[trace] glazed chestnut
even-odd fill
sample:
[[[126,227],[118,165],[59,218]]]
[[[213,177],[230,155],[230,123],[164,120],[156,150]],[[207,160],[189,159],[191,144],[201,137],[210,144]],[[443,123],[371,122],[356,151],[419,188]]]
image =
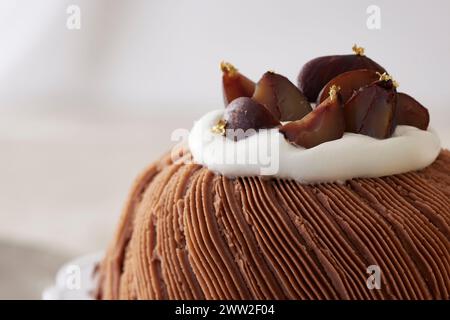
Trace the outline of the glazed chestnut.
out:
[[[358,70],[348,71],[340,74],[331,80],[324,86],[319,95],[317,103],[321,103],[323,101],[328,98],[328,94],[330,89],[333,85],[340,87],[340,94],[344,104],[348,101],[353,94],[361,88],[379,80],[380,75],[376,71],[365,69],[360,69]]]
[[[284,76],[269,71],[264,74],[257,84],[253,97],[253,99],[267,107],[278,120],[283,121],[291,121],[300,119],[310,112],[312,111],[311,105],[297,87]]]
[[[356,133],[367,135],[375,138],[382,139],[390,137],[395,128],[394,118],[396,106],[396,100],[397,94],[392,82],[382,81],[378,81],[360,89],[348,100],[344,106],[344,110],[346,126],[346,131]]]
[[[254,130],[277,127],[280,123],[271,113],[268,109],[251,98],[245,97],[241,97],[232,101],[227,107],[224,116],[224,128],[228,138],[235,140],[239,140],[248,136],[251,132],[246,132],[250,129]]]
[[[239,97],[250,97],[253,95],[255,88],[255,83],[243,75],[231,64],[226,62],[222,62],[221,65],[222,75],[223,95],[225,106],[227,106],[230,102]]]
[[[327,83],[338,75],[345,72],[353,70],[364,69],[372,70],[384,73],[386,70],[376,62],[364,55],[364,49],[355,45],[352,49],[356,53],[349,55],[337,55],[318,57],[306,63],[301,70],[298,76],[298,86],[300,89],[310,102],[315,102],[321,90]]]
[[[343,136],[345,129],[345,123],[341,96],[336,91],[336,87],[333,87],[330,92],[330,96],[319,105],[310,113],[300,120],[299,120],[283,125],[279,130],[285,137],[290,142],[295,145],[307,148],[311,148],[328,141],[339,139]]]
[[[397,125],[407,125],[416,127],[423,130],[427,130],[429,123],[429,113],[427,109],[412,97],[404,93],[398,93],[397,96],[396,115],[396,119]]]

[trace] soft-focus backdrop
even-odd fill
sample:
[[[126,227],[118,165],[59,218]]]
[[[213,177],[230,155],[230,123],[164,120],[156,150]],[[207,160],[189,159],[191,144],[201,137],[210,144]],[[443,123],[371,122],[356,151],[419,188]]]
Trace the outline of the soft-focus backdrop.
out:
[[[36,297],[36,289],[63,259],[105,248],[111,236],[129,187],[137,173],[171,145],[170,134],[175,128],[190,128],[192,121],[210,109],[222,107],[219,62],[224,59],[232,62],[244,73],[256,81],[265,70],[272,69],[294,80],[303,63],[319,55],[350,53],[354,43],[364,46],[367,54],[385,67],[400,82],[400,90],[410,93],[429,108],[433,126],[440,135],[444,146],[450,147],[450,61],[450,1],[332,1],[228,0],[224,1],[56,0],[0,0],[0,298],[13,296]],[[365,23],[370,16],[366,11],[370,5],[378,5],[381,15],[381,29],[370,30]],[[67,7],[74,4],[80,9],[81,29],[67,29]]]

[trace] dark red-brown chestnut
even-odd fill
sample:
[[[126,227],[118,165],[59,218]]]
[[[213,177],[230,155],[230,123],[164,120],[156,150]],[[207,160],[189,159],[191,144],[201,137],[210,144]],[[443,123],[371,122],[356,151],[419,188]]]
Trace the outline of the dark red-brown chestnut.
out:
[[[225,128],[227,137],[237,141],[253,133],[248,129],[256,130],[260,129],[273,128],[279,126],[280,122],[274,117],[268,109],[251,98],[245,97],[239,97],[241,98],[234,99],[227,107],[224,114]]]
[[[319,57],[309,61],[302,68],[298,76],[298,86],[300,89],[310,102],[315,102],[321,89],[332,79],[342,73],[353,70],[364,69],[372,70],[384,73],[386,70],[376,62],[364,55],[364,49],[355,45],[353,48],[355,54],[347,55],[335,55]]]
[[[250,97],[253,95],[255,88],[255,83],[243,75],[231,64],[226,62],[222,62],[221,65],[222,75],[223,95],[225,106],[227,106],[230,102],[239,97]]]
[[[332,90],[330,96],[326,99],[311,112],[302,119],[284,125],[278,130],[284,135],[287,140],[293,144],[307,148],[311,148],[328,141],[339,139],[343,136],[345,129],[345,123],[343,111],[342,100],[339,94]]]
[[[380,76],[376,71],[365,69],[359,69],[342,73],[335,77],[326,84],[321,91],[319,95],[317,103],[320,103],[329,97],[329,91],[331,86],[335,85],[341,88],[339,92],[342,98],[343,103],[345,104],[353,94],[361,88],[370,84],[378,80]]]
[[[283,121],[292,121],[300,119],[310,112],[312,111],[311,105],[297,87],[284,76],[269,71],[264,74],[257,84],[253,97],[253,99],[267,107],[278,120]]]
[[[398,93],[397,96],[396,115],[396,119],[397,125],[407,125],[416,127],[425,131],[428,127],[430,119],[428,110],[416,100],[410,96],[404,93]]]
[[[382,139],[390,137],[395,128],[394,118],[396,106],[396,91],[391,81],[379,81],[364,87],[359,90],[345,103],[344,108],[346,127],[346,131],[356,133],[367,135],[376,138]]]

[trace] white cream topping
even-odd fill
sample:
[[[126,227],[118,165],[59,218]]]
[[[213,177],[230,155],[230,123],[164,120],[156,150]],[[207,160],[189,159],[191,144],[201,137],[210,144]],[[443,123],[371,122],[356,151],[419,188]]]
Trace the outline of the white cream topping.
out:
[[[347,133],[340,139],[323,143],[315,147],[307,149],[290,144],[276,128],[259,130],[252,135],[236,142],[210,130],[223,116],[224,110],[216,110],[208,113],[195,123],[189,135],[189,147],[195,162],[204,165],[213,171],[229,177],[250,176],[262,176],[293,179],[303,183],[334,182],[342,182],[349,179],[361,177],[379,177],[407,172],[421,169],[431,164],[437,157],[441,149],[439,138],[433,130],[424,131],[410,126],[398,126],[390,138],[381,140],[359,134]]]

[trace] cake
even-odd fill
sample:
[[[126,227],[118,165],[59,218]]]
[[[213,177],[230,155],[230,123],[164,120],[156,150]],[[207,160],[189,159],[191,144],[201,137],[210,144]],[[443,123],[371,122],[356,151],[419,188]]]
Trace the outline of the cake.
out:
[[[273,72],[267,72],[256,85],[229,64],[222,63],[225,109],[207,114],[195,124],[186,146],[166,155],[143,171],[132,188],[120,219],[116,234],[99,266],[97,298],[106,299],[450,299],[450,152],[441,148],[435,133],[428,128],[428,110],[410,96],[397,91],[397,84],[384,68],[364,55],[362,48],[354,47],[355,54],[317,58],[307,63],[300,72],[298,86],[293,85],[288,79]],[[259,163],[221,161],[219,150],[227,149],[225,157],[234,151],[236,156],[260,146],[272,145],[271,160],[276,146],[277,163],[274,170]],[[201,141],[205,133],[209,140]]]

